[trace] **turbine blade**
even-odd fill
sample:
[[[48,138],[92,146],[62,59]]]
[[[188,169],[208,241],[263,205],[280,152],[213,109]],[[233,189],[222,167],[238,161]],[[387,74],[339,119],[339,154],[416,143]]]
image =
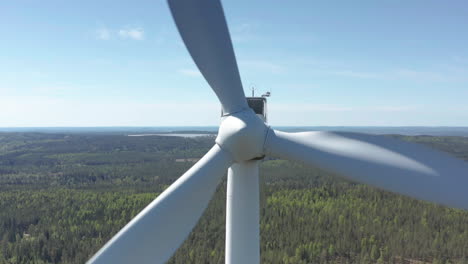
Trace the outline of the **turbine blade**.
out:
[[[224,114],[230,114],[248,108],[242,86],[230,36],[221,4],[219,0],[168,0],[169,7],[180,34],[185,44],[195,63],[204,77],[216,94],[222,105]]]
[[[312,132],[292,133],[270,130],[265,143],[265,154],[298,161],[332,171],[356,181],[408,196],[457,208],[468,209],[468,163],[445,154],[420,145],[397,140],[388,137],[354,133],[338,132]]]
[[[219,182],[232,162],[231,156],[216,144],[205,156],[169,187],[144,209],[122,229],[90,259],[87,263],[165,263],[188,236],[208,204]]]

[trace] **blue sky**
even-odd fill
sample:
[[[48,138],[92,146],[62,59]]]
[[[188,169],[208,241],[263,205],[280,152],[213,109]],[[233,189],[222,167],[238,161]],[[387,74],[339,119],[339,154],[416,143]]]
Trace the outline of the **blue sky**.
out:
[[[230,0],[223,2],[246,94],[254,85],[260,94],[268,90],[273,93],[269,101],[269,120],[272,125],[309,126],[468,126],[468,1],[330,1]],[[1,1],[0,6],[0,127],[21,126],[134,126],[219,125],[220,106],[217,99],[195,67],[178,34],[165,1]]]

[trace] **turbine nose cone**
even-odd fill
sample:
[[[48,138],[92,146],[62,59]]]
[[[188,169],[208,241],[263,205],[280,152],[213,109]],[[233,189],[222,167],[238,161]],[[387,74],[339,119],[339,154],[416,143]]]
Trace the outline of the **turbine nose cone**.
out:
[[[216,141],[217,144],[226,151],[230,152],[236,162],[247,161],[264,155],[263,147],[269,127],[254,113],[252,109],[248,109],[223,118]]]

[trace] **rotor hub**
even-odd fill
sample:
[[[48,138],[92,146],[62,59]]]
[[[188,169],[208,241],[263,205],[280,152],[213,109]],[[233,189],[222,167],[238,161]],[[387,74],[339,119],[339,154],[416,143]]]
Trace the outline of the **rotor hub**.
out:
[[[223,117],[216,140],[216,143],[223,149],[229,152],[236,162],[248,161],[256,158],[264,156],[264,142],[269,129],[269,128],[249,107],[249,109],[229,115],[230,116]]]

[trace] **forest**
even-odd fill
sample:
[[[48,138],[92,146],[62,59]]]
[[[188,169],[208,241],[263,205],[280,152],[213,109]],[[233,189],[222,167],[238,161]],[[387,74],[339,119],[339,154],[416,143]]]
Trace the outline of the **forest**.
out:
[[[182,174],[214,144],[214,136],[191,138],[163,136],[130,137],[116,134],[2,132],[0,136],[0,263],[84,263],[109,239],[142,209]],[[413,263],[468,264],[468,212],[420,201],[345,180],[322,170],[279,159],[267,158],[261,164],[260,172],[261,178],[261,263]],[[191,234],[168,263],[224,263],[226,179],[220,185],[208,208]],[[460,137],[387,135],[441,150],[468,161],[468,138]]]

